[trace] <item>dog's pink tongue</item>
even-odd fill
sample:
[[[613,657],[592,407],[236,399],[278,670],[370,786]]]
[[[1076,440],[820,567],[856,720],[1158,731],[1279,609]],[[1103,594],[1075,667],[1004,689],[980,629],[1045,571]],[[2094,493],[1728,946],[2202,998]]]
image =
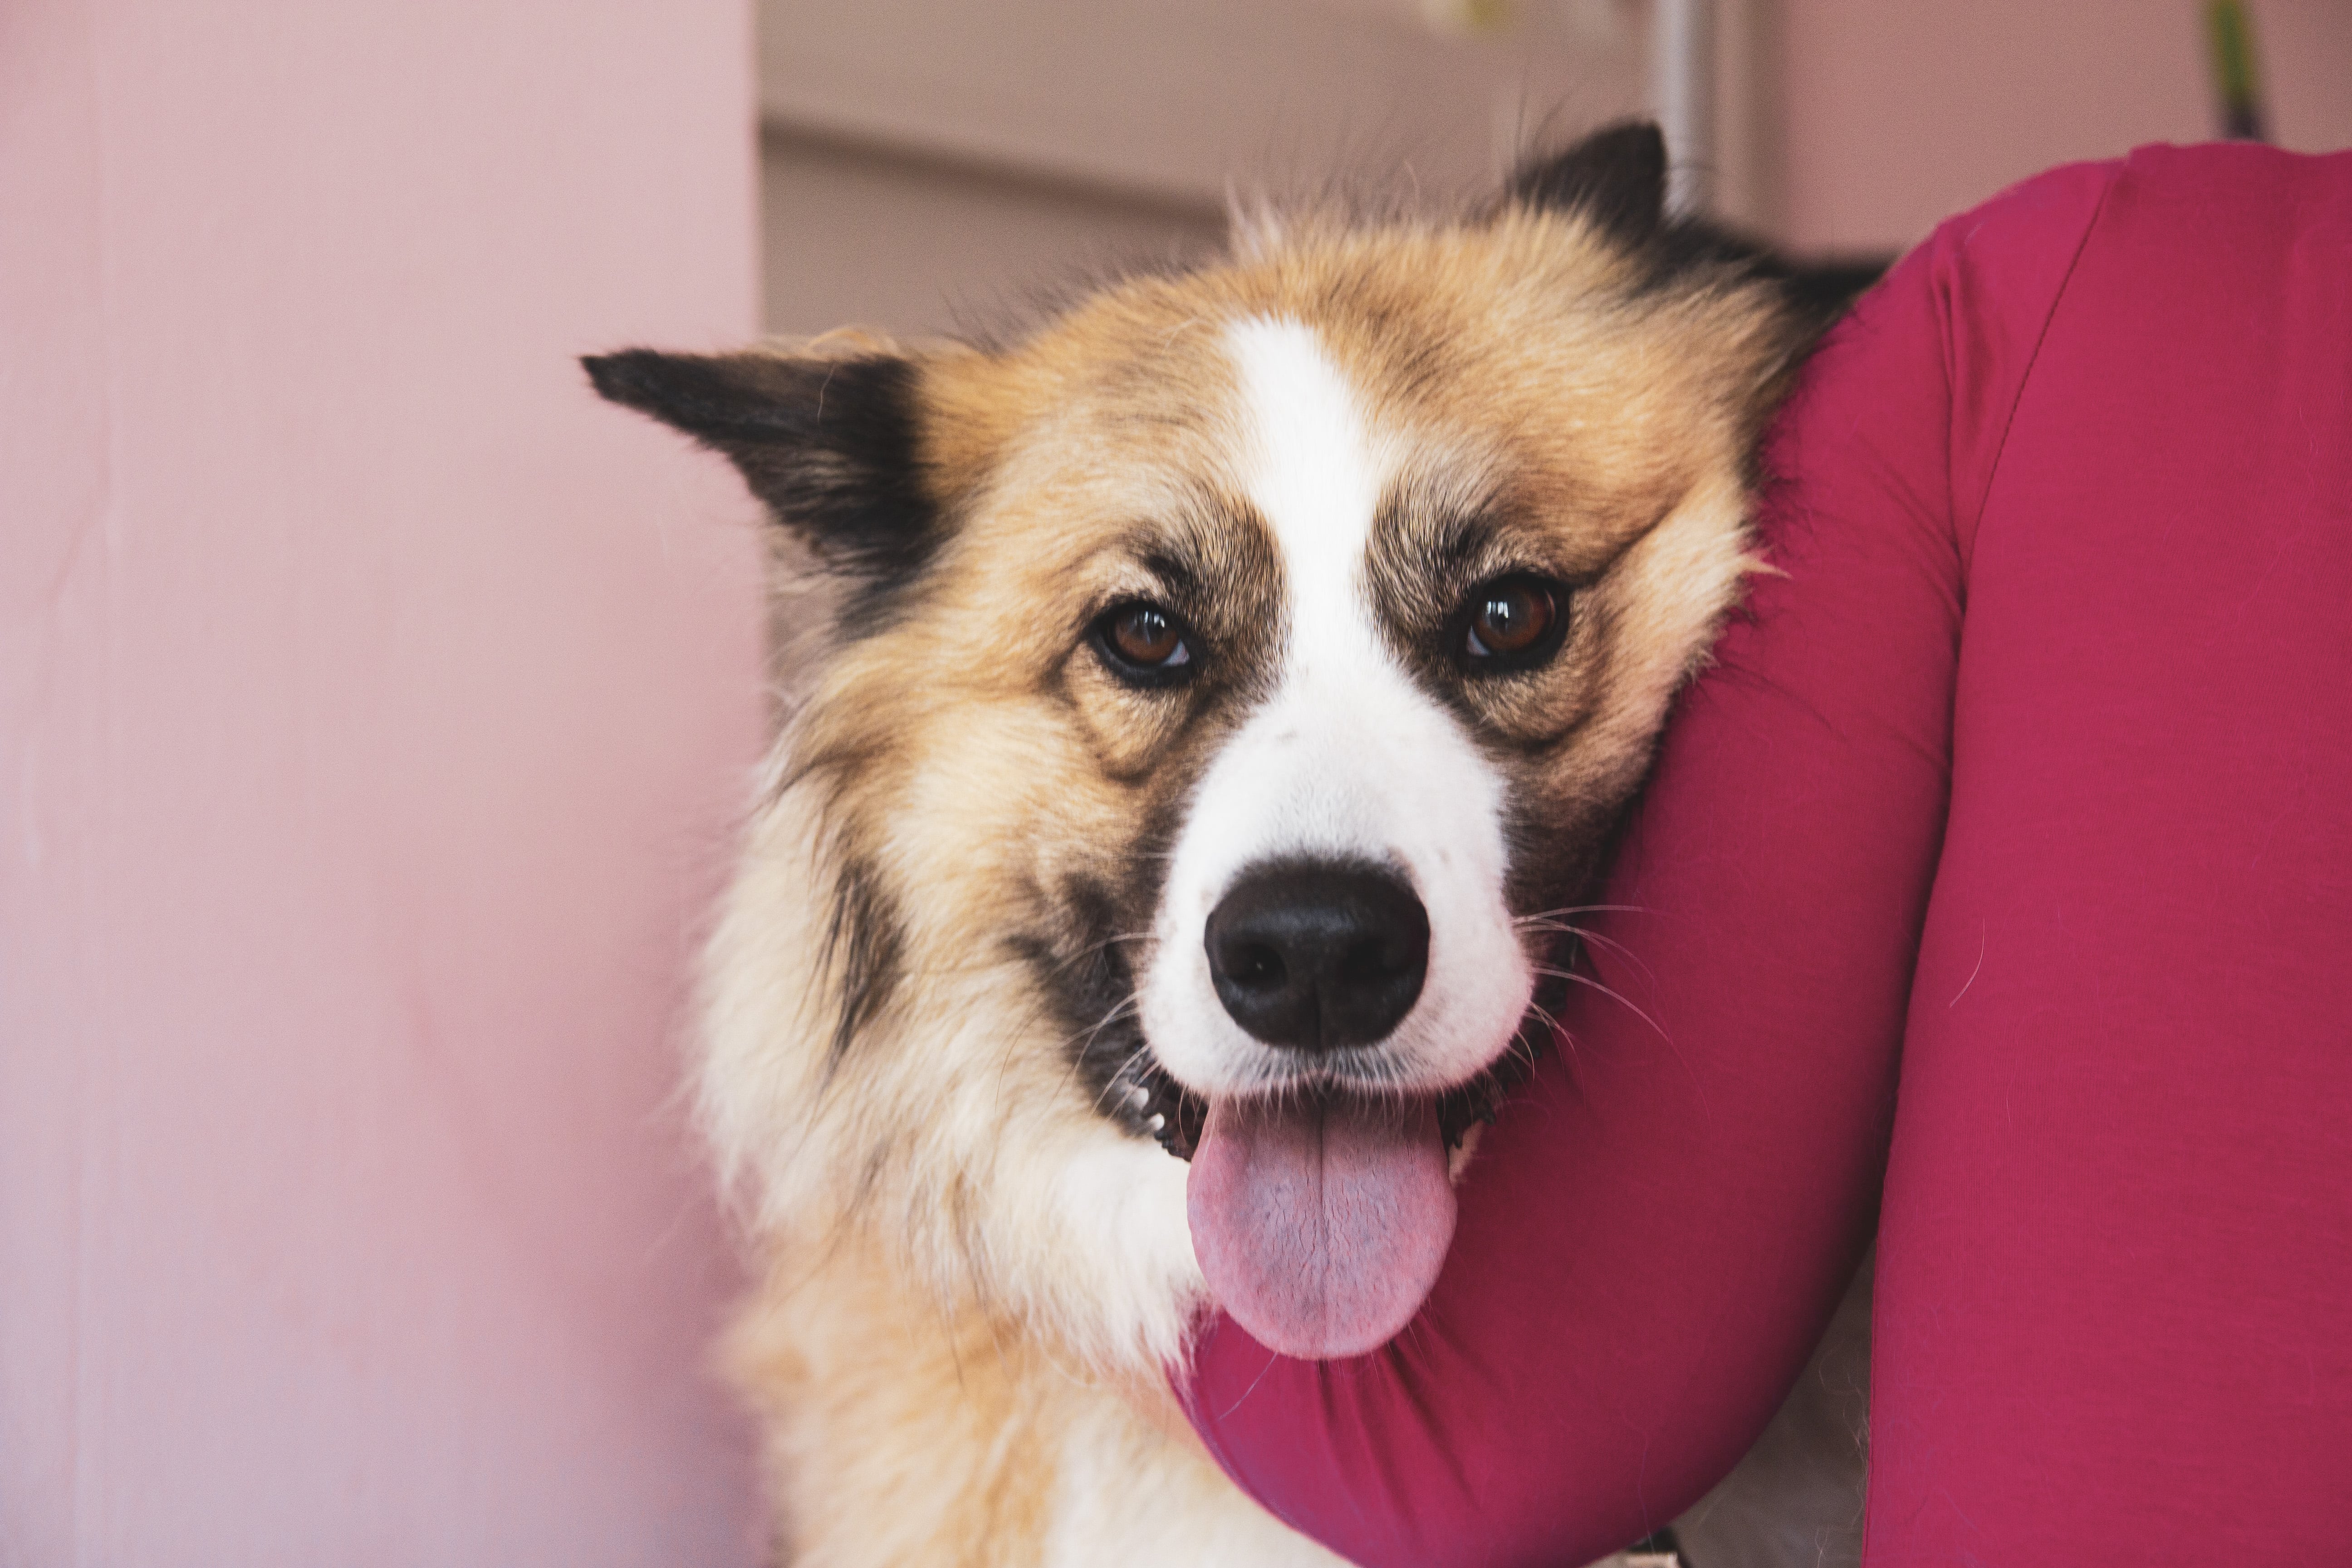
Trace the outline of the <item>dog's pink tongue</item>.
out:
[[[1330,1359],[1369,1352],[1402,1331],[1433,1286],[1453,1236],[1456,1210],[1433,1104],[1398,1105],[1333,1097],[1309,1106],[1281,1109],[1255,1103],[1213,1102],[1187,1178],[1190,1221],[1197,1258],[1218,1302],[1251,1334],[1273,1351],[1300,1358]]]

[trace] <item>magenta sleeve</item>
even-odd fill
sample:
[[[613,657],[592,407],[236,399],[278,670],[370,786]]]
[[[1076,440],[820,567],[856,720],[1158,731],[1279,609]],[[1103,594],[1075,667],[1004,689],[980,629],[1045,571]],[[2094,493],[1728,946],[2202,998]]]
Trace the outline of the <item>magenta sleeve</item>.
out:
[[[1867,299],[1817,354],[1769,445],[1762,535],[1772,563],[1673,718],[1653,780],[1596,910],[1583,915],[1595,987],[1572,995],[1557,1047],[1490,1129],[1462,1184],[1458,1236],[1421,1317],[1381,1352],[1322,1364],[1273,1356],[1223,1317],[1211,1322],[1179,1390],[1202,1439],[1234,1479],[1292,1525],[1362,1563],[1569,1563],[1612,1552],[1669,1521],[1728,1469],[1769,1418],[1821,1332],[1868,1239],[1884,1167],[1906,995],[1948,803],[1954,672],[1969,543],[2006,423],[2049,311],[2113,174],[2102,165],[2045,175],[1939,231]]]

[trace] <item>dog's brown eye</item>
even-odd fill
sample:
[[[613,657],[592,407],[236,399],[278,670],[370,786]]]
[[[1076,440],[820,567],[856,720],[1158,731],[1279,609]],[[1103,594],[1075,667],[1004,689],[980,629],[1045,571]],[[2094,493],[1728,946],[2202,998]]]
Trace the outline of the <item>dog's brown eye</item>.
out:
[[[1135,605],[1115,619],[1109,632],[1119,654],[1133,664],[1158,667],[1180,658],[1185,652],[1182,637],[1168,616],[1153,605]]]
[[[1137,684],[1165,684],[1190,675],[1194,658],[1191,638],[1182,625],[1166,609],[1147,602],[1134,602],[1113,608],[1097,622],[1093,637],[1115,673]]]
[[[1534,576],[1516,575],[1496,580],[1474,591],[1466,605],[1466,625],[1461,637],[1460,652],[1473,668],[1523,668],[1541,661],[1556,649],[1565,624],[1554,585]]]

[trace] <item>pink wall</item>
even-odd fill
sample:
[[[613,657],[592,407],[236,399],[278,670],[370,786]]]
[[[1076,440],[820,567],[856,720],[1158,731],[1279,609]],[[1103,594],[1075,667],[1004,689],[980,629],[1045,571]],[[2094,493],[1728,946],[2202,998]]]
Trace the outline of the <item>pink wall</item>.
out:
[[[2202,0],[1969,0],[1968,5],[1884,0],[1780,0],[1786,161],[1783,242],[1803,250],[1848,251],[1901,247],[1923,237],[1940,218],[1975,205],[2020,178],[2063,161],[2116,156],[2145,142],[2207,140],[2218,132],[2204,47]],[[2275,139],[2304,152],[2352,145],[2352,6],[2344,0],[2249,0]]]
[[[717,345],[756,325],[750,22],[743,0],[415,0],[379,5],[11,0],[0,6],[0,1564],[566,1564],[749,1562],[757,1543],[744,1432],[698,1368],[730,1271],[700,1173],[671,1106],[682,970],[759,726],[749,503],[659,431],[594,404],[570,356],[635,340]]]

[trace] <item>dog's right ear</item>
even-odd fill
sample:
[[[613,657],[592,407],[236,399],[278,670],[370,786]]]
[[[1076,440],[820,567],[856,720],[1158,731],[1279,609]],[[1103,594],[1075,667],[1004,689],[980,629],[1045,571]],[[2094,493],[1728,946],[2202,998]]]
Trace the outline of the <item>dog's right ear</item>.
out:
[[[908,358],[878,352],[833,359],[759,352],[707,356],[635,349],[582,360],[596,390],[608,399],[652,416],[728,457],[779,521],[803,537],[824,563],[876,581],[896,579],[918,569],[939,542],[941,508],[926,483],[919,436],[919,365]]]

